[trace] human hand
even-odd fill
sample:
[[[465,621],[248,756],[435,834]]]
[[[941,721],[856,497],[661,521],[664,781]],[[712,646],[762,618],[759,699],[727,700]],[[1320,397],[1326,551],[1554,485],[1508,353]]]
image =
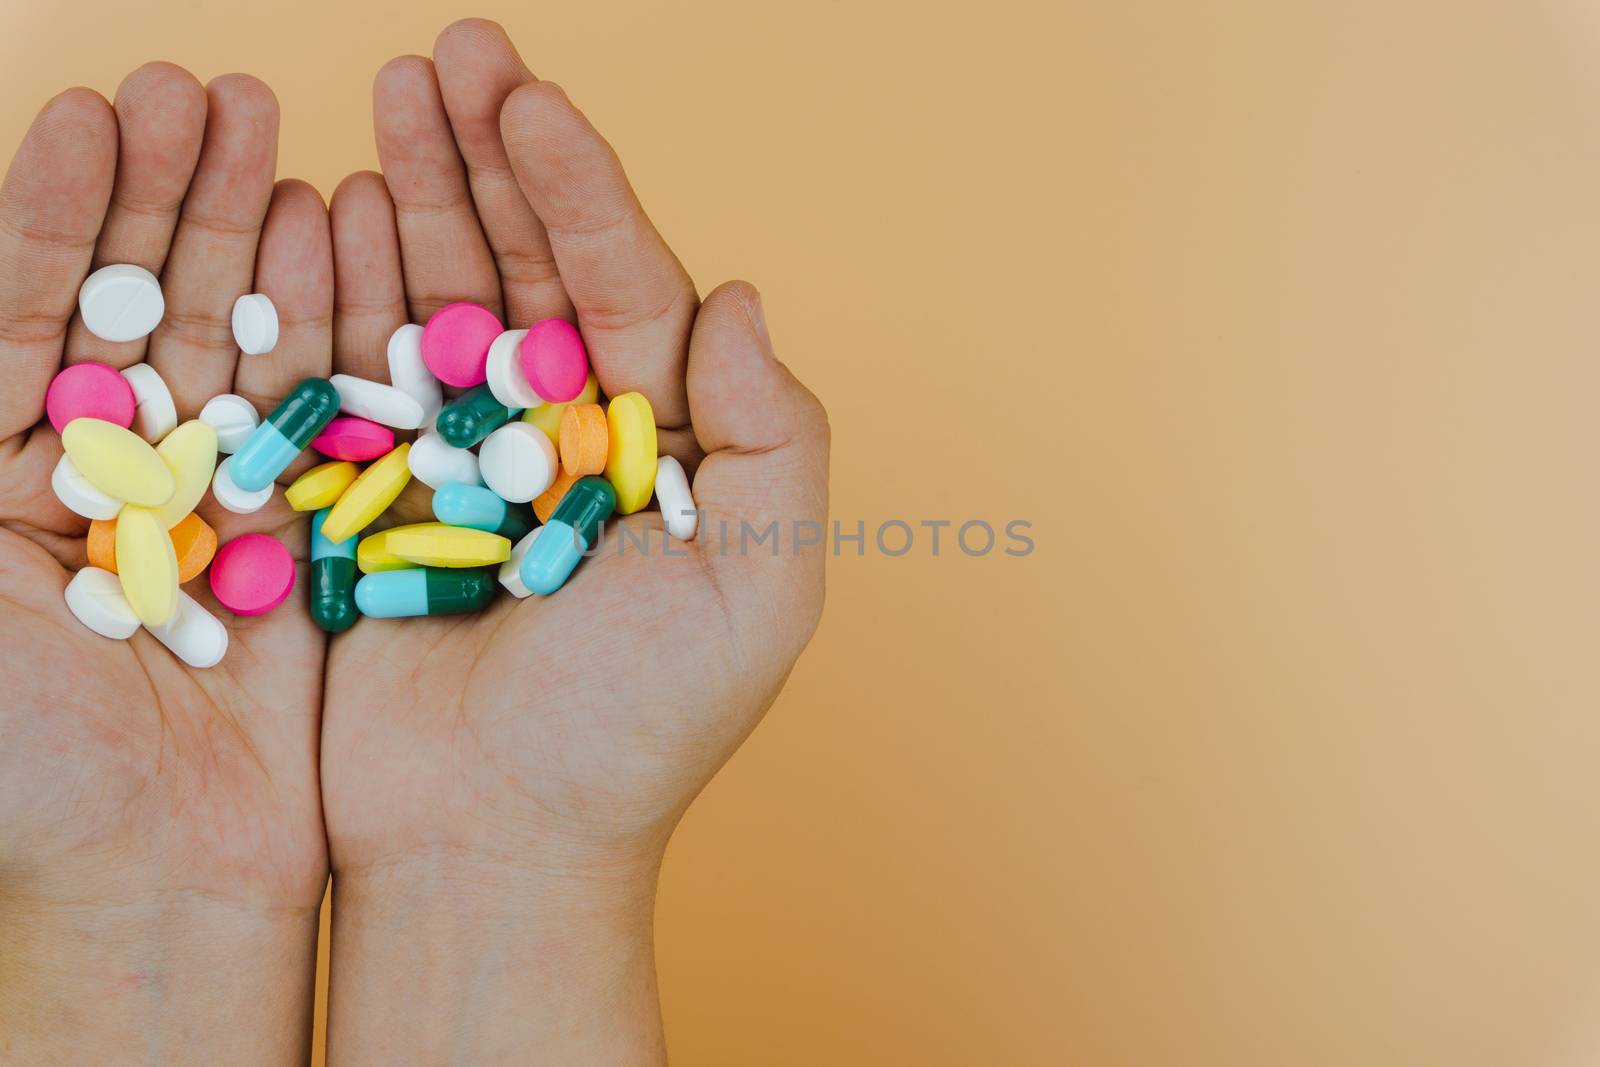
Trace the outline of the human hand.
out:
[[[230,629],[230,654],[211,670],[189,670],[143,630],[124,643],[98,638],[70,616],[62,597],[70,570],[83,566],[86,521],[63,508],[49,487],[61,440],[42,415],[46,387],[60,366],[94,358],[122,368],[146,359],[170,385],[181,422],[217,393],[240,392],[266,411],[300,378],[330,372],[333,258],[327,214],[318,193],[302,182],[274,183],[279,109],[269,89],[254,78],[230,74],[204,87],[179,67],[152,63],[129,75],[112,106],[90,89],[69,90],[46,105],[17,152],[0,196],[0,442],[0,641],[6,649],[5,699],[0,701],[0,967],[0,1048],[27,1062],[125,1062],[130,1042],[159,1061],[243,1064],[303,1059],[308,1044],[317,911],[328,873],[316,758],[325,642],[302,609],[237,620],[218,606],[202,580],[186,589]],[[89,334],[75,314],[79,286],[91,269],[115,262],[137,263],[160,275],[167,302],[166,319],[146,341],[112,345]],[[270,355],[240,358],[228,322],[236,295],[270,292],[282,316],[281,340]],[[201,512],[223,541],[249,531],[273,532],[304,560],[307,529],[281,501],[248,518],[224,512],[208,499]]]
[[[664,556],[660,515],[647,511],[621,521],[649,538],[649,553],[601,551],[551,598],[501,599],[481,615],[395,621],[365,619],[331,644],[322,750],[324,799],[336,884],[330,1062],[405,1055],[429,1061],[437,1044],[474,1063],[539,1055],[544,1061],[635,1062],[659,1045],[649,934],[655,874],[668,836],[690,801],[744,739],[775,698],[821,614],[824,556],[820,544],[792,552],[792,524],[826,517],[828,429],[821,405],[774,359],[757,293],[743,282],[720,287],[699,307],[693,283],[643,213],[612,150],[554,84],[535,81],[497,25],[468,20],[442,33],[433,60],[405,56],[384,67],[374,89],[381,176],[352,175],[332,203],[337,285],[335,369],[385,381],[384,343],[395,328],[459,299],[487,305],[515,327],[558,316],[578,322],[605,395],[639,390],[653,405],[662,447],[695,470],[693,493],[710,529]],[[783,530],[782,553],[743,553],[715,538],[721,520]],[[428,518],[429,490],[415,483],[395,508],[400,522]]]

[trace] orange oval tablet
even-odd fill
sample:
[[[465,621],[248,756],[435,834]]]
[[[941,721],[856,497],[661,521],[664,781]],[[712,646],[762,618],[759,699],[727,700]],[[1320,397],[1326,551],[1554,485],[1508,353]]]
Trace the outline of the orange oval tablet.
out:
[[[541,523],[547,522],[564,496],[579,477],[563,470],[557,473],[556,479],[546,491],[532,502],[533,510]]]
[[[609,427],[604,409],[598,404],[574,404],[568,405],[562,416],[559,443],[563,469],[569,475],[576,477],[599,474],[605,469],[609,443]]]
[[[116,520],[95,520],[91,522],[87,536],[87,553],[89,565],[115,574],[115,536]]]
[[[169,530],[178,562],[180,585],[200,575],[210,563],[218,547],[217,533],[197,514],[192,512]]]

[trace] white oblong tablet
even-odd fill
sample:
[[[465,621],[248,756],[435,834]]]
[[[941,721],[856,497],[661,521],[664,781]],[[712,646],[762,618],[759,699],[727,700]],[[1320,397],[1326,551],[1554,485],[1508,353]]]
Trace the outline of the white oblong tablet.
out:
[[[200,412],[198,419],[212,427],[217,432],[219,452],[230,455],[242,446],[259,424],[259,416],[252,404],[242,397],[234,394],[222,394],[209,399]]]
[[[527,503],[544,492],[554,481],[558,473],[559,463],[554,445],[546,434],[533,424],[518,421],[507,424],[492,432],[482,443],[479,450],[480,473],[485,484],[497,495],[509,502]]]
[[[686,473],[678,460],[671,456],[661,456],[658,460],[655,492],[667,532],[674,538],[685,541],[693,541],[697,527],[698,517]]]
[[[195,669],[207,669],[219,663],[227,651],[229,640],[228,631],[220,621],[186,593],[179,589],[179,603],[167,623],[146,629],[185,664]]]
[[[96,271],[85,280],[79,292],[79,309],[86,327],[96,336],[106,341],[121,342],[137,340],[151,334],[164,316],[164,299],[158,279],[145,268],[130,264],[114,264]]]
[[[124,502],[112,497],[98,489],[80,472],[67,455],[63,454],[52,472],[51,486],[61,503],[76,514],[88,519],[108,520],[116,518]]]
[[[416,399],[423,408],[423,418],[419,426],[432,420],[443,405],[442,385],[427,367],[423,359],[421,344],[424,328],[420,325],[408,323],[400,327],[390,338],[387,349],[387,360],[392,385]]]
[[[140,622],[123,593],[120,580],[117,575],[98,567],[84,567],[67,584],[64,594],[66,604],[76,619],[96,634],[116,640],[127,640],[139,628]]]
[[[328,379],[339,395],[341,414],[358,416],[395,429],[416,429],[427,421],[422,403],[409,394],[396,387],[344,374],[335,374]]]
[[[279,334],[279,320],[275,307],[270,299],[263,294],[256,293],[238,297],[232,311],[232,330],[236,341],[242,353],[248,355],[259,355],[268,353],[276,346]]]
[[[430,431],[419,436],[412,445],[407,457],[409,470],[415,478],[434,489],[451,482],[461,482],[471,485],[482,485],[479,457],[470,451],[449,445],[435,432]]]
[[[177,415],[172,395],[159,373],[147,363],[137,363],[120,372],[133,390],[136,406],[131,429],[152,444],[157,443],[177,426]]]
[[[270,483],[261,490],[252,492],[239,488],[231,476],[231,456],[217,466],[212,482],[212,493],[217,502],[228,511],[238,514],[252,514],[258,511],[270,501],[276,483]]]
[[[532,388],[521,365],[520,347],[529,330],[522,329],[503,332],[491,343],[486,364],[487,382],[495,399],[508,408],[525,409],[540,407],[544,401]]]
[[[520,571],[523,560],[539,535],[546,527],[539,525],[515,544],[508,559],[499,566],[498,579],[501,585],[514,596],[520,599],[534,594],[521,580]]]

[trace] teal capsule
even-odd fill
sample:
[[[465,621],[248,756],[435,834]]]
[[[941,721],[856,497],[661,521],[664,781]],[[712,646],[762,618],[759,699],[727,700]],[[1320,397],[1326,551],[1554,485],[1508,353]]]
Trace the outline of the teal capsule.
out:
[[[332,542],[323,535],[323,524],[331,508],[315,512],[312,520],[310,583],[310,605],[312,617],[318,626],[328,632],[342,632],[354,624],[359,615],[354,596],[358,575],[355,558],[358,539],[353,536],[341,542]]]
[[[598,542],[602,525],[613,513],[616,503],[615,490],[603,477],[587,476],[574,483],[544,526],[544,532],[528,549],[518,573],[523,583],[532,593],[549,596],[565,583],[585,553]]]
[[[499,534],[515,543],[530,531],[533,525],[531,508],[527,505],[509,503],[485,487],[456,482],[443,484],[434,493],[432,507],[435,519],[446,524]]]
[[[479,443],[493,431],[518,414],[520,409],[507,408],[496,399],[488,385],[484,384],[468,391],[444,406],[436,418],[436,430],[445,442],[457,448],[469,448]]]
[[[326,379],[309,378],[300,382],[243,443],[231,460],[230,473],[234,482],[240,489],[255,493],[269,486],[327,425],[338,413],[340,404],[337,392]]]
[[[497,568],[473,568],[459,569],[420,567],[367,574],[356,583],[355,602],[362,614],[372,617],[387,618],[456,614],[480,610],[489,604],[494,595]]]

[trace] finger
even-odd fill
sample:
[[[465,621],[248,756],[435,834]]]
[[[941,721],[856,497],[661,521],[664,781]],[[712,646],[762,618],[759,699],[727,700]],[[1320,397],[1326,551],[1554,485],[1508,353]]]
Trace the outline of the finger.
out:
[[[111,106],[94,91],[76,87],[56,97],[43,108],[24,137],[0,190],[0,311],[0,365],[7,381],[0,391],[0,440],[8,439],[35,424],[42,415],[45,390],[59,366],[68,324],[76,307],[78,290],[90,267],[94,246],[111,195],[117,154],[117,122]]]
[[[389,381],[387,366],[387,344],[394,331],[407,322],[406,294],[394,208],[382,176],[373,172],[359,172],[344,179],[332,197],[331,214],[335,272],[334,371],[383,382]]]
[[[517,87],[536,81],[499,24],[481,19],[463,19],[446,28],[435,43],[434,58],[442,99],[459,153],[463,161],[473,202],[498,270],[508,325],[527,326],[544,318],[573,318],[573,308],[562,284],[544,227],[520,188],[502,140],[499,117],[505,101]]]
[[[151,338],[148,360],[170,386],[180,419],[192,418],[208,398],[231,390],[238,350],[231,328],[231,308],[238,297],[252,292],[257,246],[272,195],[276,164],[279,113],[276,99],[264,83],[245,75],[226,75],[210,83],[204,144],[188,195],[183,204],[162,281],[166,304],[166,316]]]
[[[501,113],[501,129],[519,184],[543,223],[602,388],[610,396],[637,389],[649,399],[660,425],[673,429],[687,426],[689,413],[684,386],[684,362],[697,302],[694,284],[645,215],[614,152],[558,87],[546,80],[514,90]]]
[[[94,254],[93,268],[120,263],[137,264],[159,276],[163,271],[180,210],[199,156],[204,134],[207,105],[205,89],[187,70],[167,63],[148,63],[129,75],[118,89],[114,105],[120,132],[115,184]],[[129,342],[107,342],[90,333],[79,318],[74,320],[69,331],[65,357],[68,364],[93,359],[124,368],[143,359],[148,339]]]
[[[315,188],[295,179],[277,183],[261,235],[254,273],[254,289],[273,300],[279,320],[279,339],[270,353],[240,357],[232,390],[250,401],[262,412],[271,411],[296,383],[310,376],[327,377],[331,372],[332,330],[334,274],[328,212]]]
[[[500,285],[494,261],[478,219],[462,162],[451,133],[432,62],[423,57],[407,56],[390,61],[378,74],[374,88],[375,132],[380,163],[395,208],[411,321],[424,322],[438,308],[455,301],[472,301],[503,315]]]

